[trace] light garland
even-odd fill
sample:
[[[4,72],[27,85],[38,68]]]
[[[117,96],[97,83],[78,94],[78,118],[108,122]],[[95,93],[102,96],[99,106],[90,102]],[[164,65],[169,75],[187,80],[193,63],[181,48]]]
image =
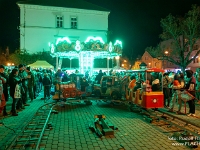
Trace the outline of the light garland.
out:
[[[92,41],[98,41],[104,44],[105,43],[101,37],[97,37],[89,36],[85,41],[85,43]]]
[[[68,37],[63,37],[65,38],[58,38],[56,42],[56,45],[61,42],[66,41],[71,44],[71,42]]]
[[[122,42],[118,40],[117,39],[114,45],[117,46],[115,45],[120,45],[121,49],[122,47]]]

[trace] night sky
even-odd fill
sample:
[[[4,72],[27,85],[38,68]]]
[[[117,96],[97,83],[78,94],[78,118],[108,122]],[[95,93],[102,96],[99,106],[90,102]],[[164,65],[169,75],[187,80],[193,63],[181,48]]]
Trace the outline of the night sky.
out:
[[[109,30],[112,31],[111,40],[114,41],[118,39],[123,42],[123,49],[125,55],[134,55],[135,58],[139,55],[142,55],[146,47],[152,46],[156,46],[160,41],[159,36],[162,32],[160,25],[161,18],[165,18],[170,13],[175,16],[182,16],[190,10],[192,4],[196,4],[200,6],[200,0],[146,0],[84,0],[92,3],[106,8],[110,10],[109,21]],[[9,46],[11,52],[19,47],[19,30],[17,30],[17,26],[19,26],[19,10],[16,4],[17,0],[0,0],[0,47],[4,48],[5,46]]]

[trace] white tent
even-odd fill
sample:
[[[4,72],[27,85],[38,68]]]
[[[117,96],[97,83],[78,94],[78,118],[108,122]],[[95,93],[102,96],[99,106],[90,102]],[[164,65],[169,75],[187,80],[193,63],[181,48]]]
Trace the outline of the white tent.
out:
[[[38,61],[35,62],[35,63],[27,65],[30,66],[32,68],[41,68],[50,69],[54,69],[54,66],[53,66],[47,62],[45,61],[38,60]]]

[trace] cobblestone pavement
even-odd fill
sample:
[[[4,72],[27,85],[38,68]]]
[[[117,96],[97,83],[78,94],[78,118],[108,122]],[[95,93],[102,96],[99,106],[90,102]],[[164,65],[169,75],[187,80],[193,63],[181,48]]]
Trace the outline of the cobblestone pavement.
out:
[[[91,105],[87,105],[84,103],[75,103],[63,105],[66,107],[58,106],[57,109],[60,112],[57,114],[52,114],[50,120],[53,126],[53,130],[45,131],[44,138],[41,143],[41,149],[48,150],[96,150],[100,149],[105,150],[115,150],[120,149],[133,150],[137,149],[141,150],[150,149],[155,150],[170,149],[179,150],[189,149],[188,147],[179,145],[177,146],[172,145],[177,141],[169,140],[167,135],[163,133],[154,126],[144,121],[141,115],[128,111],[127,106],[117,106],[119,105],[111,106],[110,104],[103,102],[96,103],[96,101],[91,101],[94,103]],[[4,126],[0,126],[0,150],[3,150],[6,144],[9,145],[13,139],[15,134],[19,133],[23,128],[31,119],[38,108],[44,104],[44,101],[40,100],[41,97],[37,97],[39,98],[32,102],[30,106],[26,106],[26,109],[21,112],[19,112],[19,116],[15,117],[10,116],[2,119],[1,120],[8,128]],[[89,123],[93,121],[94,115],[97,114],[104,114],[107,120],[116,126],[119,130],[115,130],[114,136],[109,136],[100,138],[94,133],[89,129]],[[192,121],[198,123],[199,119],[182,115],[178,115],[181,117]],[[200,110],[198,105],[196,112],[197,116],[199,114]]]
[[[0,150],[4,150],[6,145],[10,145],[13,140],[16,134],[20,133],[21,131],[27,124],[31,119],[38,109],[38,108],[44,104],[44,101],[39,99],[42,97],[37,97],[39,98],[32,101],[34,102],[29,102],[30,106],[26,106],[24,110],[19,112],[18,111],[18,116],[12,116],[8,115],[7,117],[3,117],[1,113],[0,120],[0,122],[3,122],[3,125],[0,126]],[[9,100],[7,103],[7,111],[8,113],[11,109],[11,106],[12,100]]]
[[[181,111],[183,114],[179,115],[176,114],[176,110],[178,110],[177,105],[175,106],[174,111],[175,112],[167,112],[168,109],[164,108],[160,110],[162,110],[166,112],[167,113],[172,114],[170,115],[175,115],[177,117],[187,121],[192,124],[193,124],[198,127],[200,127],[200,104],[196,104],[195,106],[196,110],[195,111],[196,117],[187,116],[187,114],[189,111],[188,105],[186,102],[186,115],[185,112],[185,107],[183,103]]]
[[[184,146],[173,146],[174,141],[169,140],[167,135],[164,134],[159,131],[153,126],[144,121],[141,116],[135,113],[128,111],[126,107],[116,106],[112,106],[108,104],[102,103],[96,104],[98,103],[93,102],[93,105],[77,104],[69,105],[65,105],[65,107],[58,107],[59,113],[57,114],[52,114],[51,121],[54,129],[50,131],[45,132],[45,134],[48,138],[42,141],[42,146],[40,147],[46,150],[69,150],[67,149],[76,150],[96,150],[100,149],[105,150],[115,150],[123,148],[127,150],[132,150],[136,149],[141,150],[146,150],[153,149],[151,150],[181,149],[179,150],[188,149]],[[101,139],[94,133],[89,129],[88,124],[93,121],[94,115],[98,115],[104,114],[107,120],[113,124],[119,129],[115,131],[114,136],[108,136]]]

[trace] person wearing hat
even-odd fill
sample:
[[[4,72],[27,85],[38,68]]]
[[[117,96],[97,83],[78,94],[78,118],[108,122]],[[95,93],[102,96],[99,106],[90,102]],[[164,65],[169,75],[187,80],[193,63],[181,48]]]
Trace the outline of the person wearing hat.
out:
[[[9,83],[8,85],[9,81],[8,83],[8,77],[4,71],[5,71],[5,66],[4,65],[0,65],[0,80],[2,80],[3,86],[3,92],[5,99],[6,103],[8,101],[9,97],[8,93],[8,89]],[[6,111],[6,106],[4,106],[3,112],[3,116],[7,116],[8,114]]]

